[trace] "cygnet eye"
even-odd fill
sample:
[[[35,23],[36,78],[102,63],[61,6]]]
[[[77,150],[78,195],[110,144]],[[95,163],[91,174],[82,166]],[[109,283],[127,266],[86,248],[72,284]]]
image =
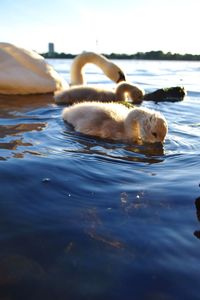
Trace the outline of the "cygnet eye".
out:
[[[157,137],[157,133],[156,132],[152,132],[152,134],[156,139]]]

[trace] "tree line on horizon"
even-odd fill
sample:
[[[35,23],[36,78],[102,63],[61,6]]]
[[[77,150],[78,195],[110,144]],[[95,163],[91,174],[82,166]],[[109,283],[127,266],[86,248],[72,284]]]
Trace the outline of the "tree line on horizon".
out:
[[[186,54],[171,53],[171,52],[164,53],[163,51],[159,50],[159,51],[139,52],[138,52],[134,54],[127,54],[123,53],[121,54],[117,53],[105,54],[103,53],[101,54],[110,59],[136,59],[157,60],[176,60],[195,61],[199,61],[200,59],[200,55]],[[42,53],[41,55],[45,58],[53,58],[66,59],[64,58],[72,59],[77,56],[77,54],[63,53],[58,53],[56,52],[52,53],[46,52],[48,53]]]

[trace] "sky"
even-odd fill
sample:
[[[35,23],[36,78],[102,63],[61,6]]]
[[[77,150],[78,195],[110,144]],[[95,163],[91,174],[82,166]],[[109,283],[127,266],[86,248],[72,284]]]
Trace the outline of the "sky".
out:
[[[0,11],[0,42],[8,42],[24,48],[31,49],[41,53],[48,52],[48,42],[53,42],[55,47],[55,52],[61,52],[77,54],[83,51],[95,51],[101,53],[122,53],[133,54],[139,52],[155,51],[160,50],[166,52],[185,54],[185,53],[200,54],[200,44],[199,39],[200,19],[199,15],[200,7],[200,0],[90,0],[11,0],[1,0]]]

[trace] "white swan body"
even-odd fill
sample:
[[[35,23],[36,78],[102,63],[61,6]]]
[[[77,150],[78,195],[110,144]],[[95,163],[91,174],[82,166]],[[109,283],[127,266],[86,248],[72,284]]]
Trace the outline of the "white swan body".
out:
[[[26,50],[7,43],[0,43],[0,94],[28,94],[49,93],[66,88],[67,88],[67,84],[52,67],[45,62],[44,58],[35,52]]]
[[[79,55],[75,57],[71,66],[71,85],[76,85],[85,84],[84,76],[83,71],[83,67],[88,63],[92,63],[98,66],[103,71],[105,75],[113,81],[117,83],[122,82],[120,81],[125,81],[126,79],[124,72],[115,64],[102,55],[92,52],[84,52]]]
[[[8,43],[0,43],[0,94],[28,94],[51,93],[68,88],[68,84],[45,60],[42,56],[33,51],[27,50]],[[86,63],[90,62],[98,65],[111,80],[118,81],[125,79],[125,76],[121,69],[113,63],[108,60],[104,57],[95,53],[89,52],[85,52],[76,57],[72,65],[72,84],[80,85],[84,82],[83,73],[83,67]]]
[[[133,84],[125,82],[120,82],[117,86],[115,90],[111,90],[101,89],[97,87],[81,86],[72,87],[68,89],[61,92],[59,92],[54,96],[56,104],[71,104],[80,102],[85,101],[96,101],[107,102],[126,101],[127,97],[126,98],[127,93],[130,99],[131,99],[133,103],[140,103],[142,100],[144,96],[144,90]]]
[[[129,109],[122,104],[114,103],[88,102],[81,103],[78,103],[64,109],[62,115],[63,119],[74,127],[75,130],[82,133],[103,138],[128,142],[139,143],[154,143],[159,142],[163,143],[168,129],[167,122],[163,115],[158,112],[145,108],[137,108]]]

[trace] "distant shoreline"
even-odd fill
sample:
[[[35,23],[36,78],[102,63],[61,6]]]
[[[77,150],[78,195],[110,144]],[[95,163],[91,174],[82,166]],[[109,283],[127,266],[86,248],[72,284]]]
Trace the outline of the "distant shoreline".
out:
[[[169,60],[176,61],[174,60],[189,61],[200,61],[200,55],[186,54],[171,53],[171,52],[164,53],[161,51],[152,51],[148,52],[138,52],[135,54],[120,54],[116,53],[106,54],[102,54],[106,57],[110,59],[129,59],[158,60]],[[46,52],[48,53],[42,53],[41,55],[45,58],[60,59],[64,59],[69,58],[67,59],[72,59],[77,56],[77,54],[63,53],[58,53],[56,52],[52,53]]]

